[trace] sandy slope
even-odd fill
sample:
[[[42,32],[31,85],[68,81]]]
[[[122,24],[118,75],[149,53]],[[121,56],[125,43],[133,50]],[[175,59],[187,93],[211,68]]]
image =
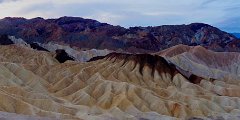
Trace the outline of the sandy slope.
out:
[[[178,45],[173,47],[157,53],[154,54],[156,54],[164,57],[182,69],[188,71],[190,71],[195,74],[206,78],[211,78],[225,80],[239,80],[240,78],[240,53],[232,52],[214,52],[206,49],[200,46],[190,47],[191,46],[182,45]]]
[[[76,62],[67,62],[60,64],[52,57],[51,53],[41,52],[22,47],[10,46],[0,46],[0,57],[1,55],[0,64],[0,111],[19,114],[47,117],[52,117],[56,119],[76,119],[102,120],[149,119],[153,120],[186,119],[197,117],[202,118],[210,116],[231,117],[236,120],[240,112],[240,81],[224,81],[198,78],[198,79],[185,77],[173,66],[169,64],[162,57],[149,55],[136,55],[120,54],[114,53],[107,56],[103,59],[96,60],[91,62],[82,63]]]

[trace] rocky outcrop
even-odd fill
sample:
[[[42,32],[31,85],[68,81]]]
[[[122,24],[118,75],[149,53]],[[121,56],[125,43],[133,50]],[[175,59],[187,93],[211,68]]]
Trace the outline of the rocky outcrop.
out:
[[[9,40],[8,35],[0,35],[0,45],[10,45],[15,43],[10,39]]]
[[[167,25],[152,27],[131,27],[128,29],[118,26],[113,26],[105,23],[101,23],[95,20],[79,18],[77,17],[63,17],[56,19],[51,19],[35,18],[31,19],[17,18],[8,18],[10,17],[0,20],[0,34],[6,34],[20,38],[24,39],[28,43],[38,42],[39,43],[45,43],[45,44],[49,42],[62,43],[79,48],[98,49],[121,50],[125,52],[138,53],[146,53],[159,51],[179,44],[192,45],[200,45],[208,49],[216,51],[240,51],[240,43],[238,39],[233,35],[222,31],[212,26],[206,24],[200,23],[195,23],[187,25]]]
[[[92,49],[84,49],[72,48],[68,45],[62,45],[55,43],[50,42],[46,44],[36,43],[38,42],[30,43],[31,44],[26,43],[23,39],[17,38],[13,36],[2,35],[2,44],[6,45],[13,44],[17,45],[18,46],[26,47],[41,51],[51,52],[54,53],[59,49],[61,49],[65,51],[68,55],[69,56],[71,56],[71,60],[74,59],[74,61],[85,62],[90,60],[91,58],[99,56],[104,56],[112,52],[114,52],[113,51],[105,49],[104,50]],[[124,51],[120,51],[118,52],[122,52]],[[69,59],[70,61],[70,58]]]
[[[31,43],[30,46],[31,48],[42,51],[45,51],[50,52],[48,50],[42,47],[37,43]]]
[[[50,42],[46,44],[44,44],[38,43],[38,45],[45,49],[49,51],[54,52],[58,49],[62,49],[76,61],[85,62],[90,60],[91,58],[99,56],[104,56],[112,52],[113,52],[113,51],[105,49],[102,50],[98,49],[79,49],[75,47],[76,48],[73,48],[68,45],[62,45],[55,43]]]
[[[61,49],[57,49],[56,51],[56,55],[55,58],[61,63],[63,63],[68,60],[75,60],[73,58],[68,55],[65,51],[66,50]]]
[[[14,44],[19,46],[28,47],[32,47],[22,39],[21,38],[17,38],[14,36],[8,36],[8,38],[12,41],[13,41]]]

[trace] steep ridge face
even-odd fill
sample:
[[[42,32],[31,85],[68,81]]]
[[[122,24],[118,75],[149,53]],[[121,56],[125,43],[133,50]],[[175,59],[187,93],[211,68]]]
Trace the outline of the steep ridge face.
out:
[[[80,48],[97,49],[105,49],[116,50],[121,49],[128,52],[137,53],[143,53],[156,52],[173,46],[178,44],[193,45],[200,45],[208,49],[216,51],[240,51],[240,41],[233,35],[222,31],[212,26],[206,24],[200,23],[194,23],[187,25],[167,25],[152,27],[131,27],[128,29],[118,26],[113,26],[106,23],[101,23],[95,20],[79,18],[80,17],[63,17],[56,19],[51,19],[35,18],[31,19],[19,18],[12,18],[8,17],[0,20],[0,34],[6,34],[11,36],[15,36],[24,40],[29,44],[33,42],[43,43],[54,42],[67,44],[73,46]]]
[[[190,71],[195,74],[199,76],[211,78],[215,79],[230,80],[239,80],[240,78],[239,73],[240,75],[240,54],[236,52],[214,52],[206,49],[200,46],[190,47],[191,46],[182,45],[178,45],[173,47],[157,53],[153,53],[164,57],[172,63],[173,63],[182,69],[186,71]]]
[[[8,36],[8,40],[9,38],[14,44],[18,46],[29,47],[30,49],[31,46],[22,39],[21,38],[17,38],[14,36]]]
[[[75,47],[73,48],[68,45],[62,45],[55,43],[50,42],[46,44],[37,43],[40,47],[52,52],[56,51],[57,49],[61,49],[65,50],[65,52],[69,55],[74,58],[75,61],[85,62],[90,60],[91,58],[99,56],[104,56],[112,52],[113,52],[113,51],[105,49],[102,50],[98,49],[79,49]],[[121,52],[120,50],[119,52]]]
[[[6,59],[0,59],[0,75],[1,79],[0,90],[0,111],[12,113],[37,116],[58,119],[95,119],[104,120],[108,119],[113,120],[132,119],[130,120],[147,119],[151,120],[154,119],[190,119],[195,117],[202,118],[212,118],[219,117],[238,119],[240,112],[240,96],[239,81],[228,81],[214,80],[194,75],[187,77],[180,73],[175,66],[169,63],[162,57],[156,55],[140,54],[133,55],[129,54],[112,53],[104,57],[91,59],[91,62],[86,62],[82,63],[73,61],[59,63],[50,53],[42,51],[36,51],[28,48],[12,46],[0,46],[0,56]],[[30,51],[22,55],[20,52],[26,50]],[[25,59],[14,60],[24,55]],[[46,63],[46,59],[54,61]],[[32,57],[33,52],[37,58]],[[36,61],[31,63],[26,61]],[[10,54],[1,54],[3,53],[12,53]]]

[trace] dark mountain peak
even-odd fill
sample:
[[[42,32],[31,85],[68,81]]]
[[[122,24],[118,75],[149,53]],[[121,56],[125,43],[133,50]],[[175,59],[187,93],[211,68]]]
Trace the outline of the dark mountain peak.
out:
[[[38,17],[30,19],[30,21],[44,21],[45,19],[41,17]]]
[[[9,20],[13,21],[18,20],[28,20],[26,18],[22,17],[6,17],[2,19],[5,20]]]
[[[192,31],[197,32],[197,30],[198,30],[204,27],[214,27],[204,23],[192,23],[190,24],[189,25],[191,30],[194,30]]]
[[[20,17],[6,17],[2,19],[1,18],[0,22],[3,22],[2,24],[6,25],[5,24],[13,25],[25,23],[27,20],[26,18]],[[1,23],[0,24],[1,26]],[[7,25],[6,26],[7,28]]]
[[[198,28],[205,27],[214,27],[210,25],[205,23],[190,23],[189,26],[200,27]]]
[[[68,24],[80,22],[84,22],[86,20],[80,17],[71,17],[63,16],[65,17],[61,17],[57,19],[55,19],[55,22],[60,25],[64,24]]]
[[[56,23],[60,25],[67,24],[77,23],[90,24],[88,23],[93,24],[100,24],[100,22],[95,20],[90,19],[86,19],[79,17],[73,17],[63,16],[65,17],[61,17],[57,19],[54,19]]]
[[[66,16],[55,19],[44,19],[39,17],[31,19],[19,18],[4,18],[7,19],[11,19],[8,21],[0,21],[0,34],[5,34],[13,36],[24,39],[27,43],[31,43],[36,42],[43,43],[52,42],[50,41],[58,42],[81,48],[88,48],[105,49],[116,50],[121,49],[128,52],[139,53],[154,52],[165,49],[178,44],[193,45],[201,45],[209,49],[216,51],[240,51],[239,42],[233,42],[237,40],[236,37],[210,25],[202,23],[194,23],[187,25],[166,25],[154,27],[134,27],[126,28],[119,26],[115,26],[89,19],[85,19],[80,17],[71,17]],[[237,46],[235,47],[232,50],[232,46]]]

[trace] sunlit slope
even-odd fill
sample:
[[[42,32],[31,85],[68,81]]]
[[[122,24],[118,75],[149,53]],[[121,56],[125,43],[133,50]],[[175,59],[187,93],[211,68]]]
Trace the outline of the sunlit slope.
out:
[[[58,62],[53,56],[55,55],[51,53],[34,50],[28,47],[26,47],[15,45],[6,45],[8,46],[1,45],[0,48],[0,61],[3,62],[21,63],[24,64],[39,64],[43,65],[44,64],[48,65],[57,64]]]
[[[180,68],[186,71],[189,71],[199,76],[216,79],[227,80],[239,80],[240,78],[240,54],[236,52],[214,52],[206,49],[200,46],[190,47],[191,46],[182,45],[178,45],[160,52],[154,54],[157,54],[164,57],[176,65]]]
[[[185,77],[174,66],[170,64],[162,57],[144,54],[138,55],[121,54],[113,53],[108,55],[104,58],[94,59],[90,62],[83,63],[75,62],[67,62],[60,64],[48,53],[35,51],[34,54],[38,57],[29,65],[26,60],[32,60],[31,52],[24,54],[24,58],[16,62],[12,60],[23,55],[13,51],[9,56],[2,54],[2,48],[0,48],[1,55],[4,59],[0,63],[0,110],[6,112],[60,119],[96,119],[103,120],[108,119],[113,120],[117,119],[121,120],[128,119],[132,120],[137,119],[186,119],[196,117],[219,116],[230,116],[234,118],[240,113],[240,81],[223,81],[197,77]],[[46,64],[46,60],[52,61]]]

